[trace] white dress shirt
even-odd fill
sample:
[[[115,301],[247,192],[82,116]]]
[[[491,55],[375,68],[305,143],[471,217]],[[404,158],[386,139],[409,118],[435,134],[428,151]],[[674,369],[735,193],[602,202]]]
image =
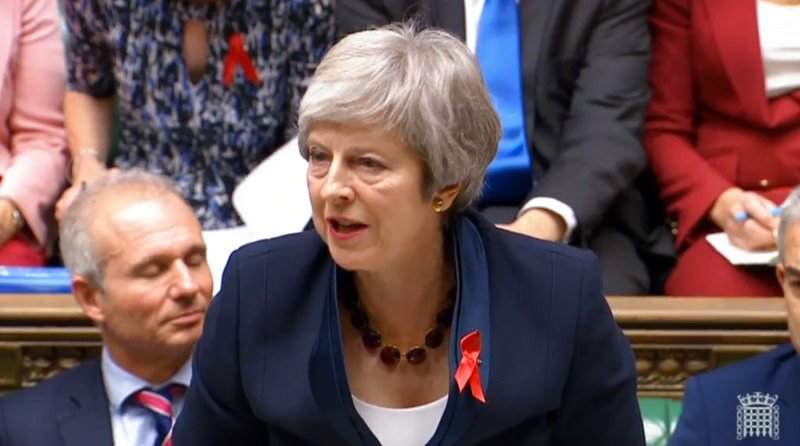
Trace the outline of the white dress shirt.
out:
[[[153,445],[156,439],[155,421],[149,410],[139,406],[129,404],[123,408],[124,401],[132,394],[144,387],[149,387],[157,389],[171,383],[182,384],[188,386],[192,377],[191,361],[188,361],[168,382],[155,384],[149,383],[128,372],[115,363],[106,349],[102,349],[101,366],[105,389],[108,396],[114,446],[146,446]],[[183,406],[184,396],[174,397],[173,404],[173,412],[177,417]]]
[[[769,98],[780,96],[800,88],[800,5],[786,5],[761,0],[757,1],[757,10],[759,34],[764,70],[766,93]]]
[[[554,198],[546,197],[535,197],[524,204],[518,213],[518,217],[527,211],[536,208],[545,209],[555,213],[561,217],[566,225],[566,230],[562,241],[568,241],[577,224],[577,219],[573,209],[568,205]],[[470,50],[474,53],[476,49],[480,20],[485,2],[485,0],[464,0],[465,18],[465,31],[466,43]]]

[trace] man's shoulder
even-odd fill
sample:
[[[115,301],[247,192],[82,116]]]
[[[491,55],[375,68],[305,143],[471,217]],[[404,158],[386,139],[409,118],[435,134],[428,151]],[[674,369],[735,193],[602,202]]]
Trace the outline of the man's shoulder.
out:
[[[63,371],[52,377],[39,383],[35,387],[15,391],[0,399],[0,408],[8,415],[8,411],[25,410],[38,410],[53,407],[58,399],[76,384],[84,383],[88,380],[99,380],[98,385],[102,386],[102,377],[98,358],[84,363],[71,369]]]
[[[762,385],[767,390],[775,378],[783,375],[779,372],[783,368],[800,360],[792,344],[788,343],[780,346],[772,350],[748,359],[744,361],[723,367],[701,374],[694,378],[702,389],[705,399],[712,398],[716,395],[728,395],[734,392],[749,392]]]

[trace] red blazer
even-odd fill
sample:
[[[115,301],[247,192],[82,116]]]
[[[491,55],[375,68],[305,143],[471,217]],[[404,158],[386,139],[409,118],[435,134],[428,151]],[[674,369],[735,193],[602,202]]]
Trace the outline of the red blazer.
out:
[[[654,0],[651,15],[653,50],[650,77],[652,100],[647,116],[645,147],[669,214],[677,223],[677,247],[681,251],[709,229],[707,215],[719,195],[726,189],[736,186],[761,193],[779,204],[800,181],[800,90],[771,100],[767,99],[758,31],[755,0]]]

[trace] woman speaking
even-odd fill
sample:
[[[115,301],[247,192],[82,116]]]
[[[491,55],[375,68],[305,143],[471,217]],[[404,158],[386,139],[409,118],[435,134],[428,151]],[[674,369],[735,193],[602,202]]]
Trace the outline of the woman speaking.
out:
[[[597,260],[589,252],[501,231],[468,209],[481,190],[486,169],[495,155],[502,128],[475,61],[463,43],[443,32],[397,25],[347,36],[325,56],[301,103],[298,140],[308,163],[307,177],[315,230],[247,245],[231,255],[194,358],[194,378],[173,434],[175,445],[463,445],[643,445],[644,439],[636,395],[636,373],[631,348],[616,324],[603,296]]]

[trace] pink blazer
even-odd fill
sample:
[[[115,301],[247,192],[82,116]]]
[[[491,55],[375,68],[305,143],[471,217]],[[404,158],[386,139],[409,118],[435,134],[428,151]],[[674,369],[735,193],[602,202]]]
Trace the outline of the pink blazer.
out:
[[[57,0],[7,0],[0,3],[0,177],[0,197],[8,197],[17,204],[37,241],[43,245],[50,238],[53,219],[53,205],[65,184],[68,154],[62,109],[65,86],[65,55]]]

